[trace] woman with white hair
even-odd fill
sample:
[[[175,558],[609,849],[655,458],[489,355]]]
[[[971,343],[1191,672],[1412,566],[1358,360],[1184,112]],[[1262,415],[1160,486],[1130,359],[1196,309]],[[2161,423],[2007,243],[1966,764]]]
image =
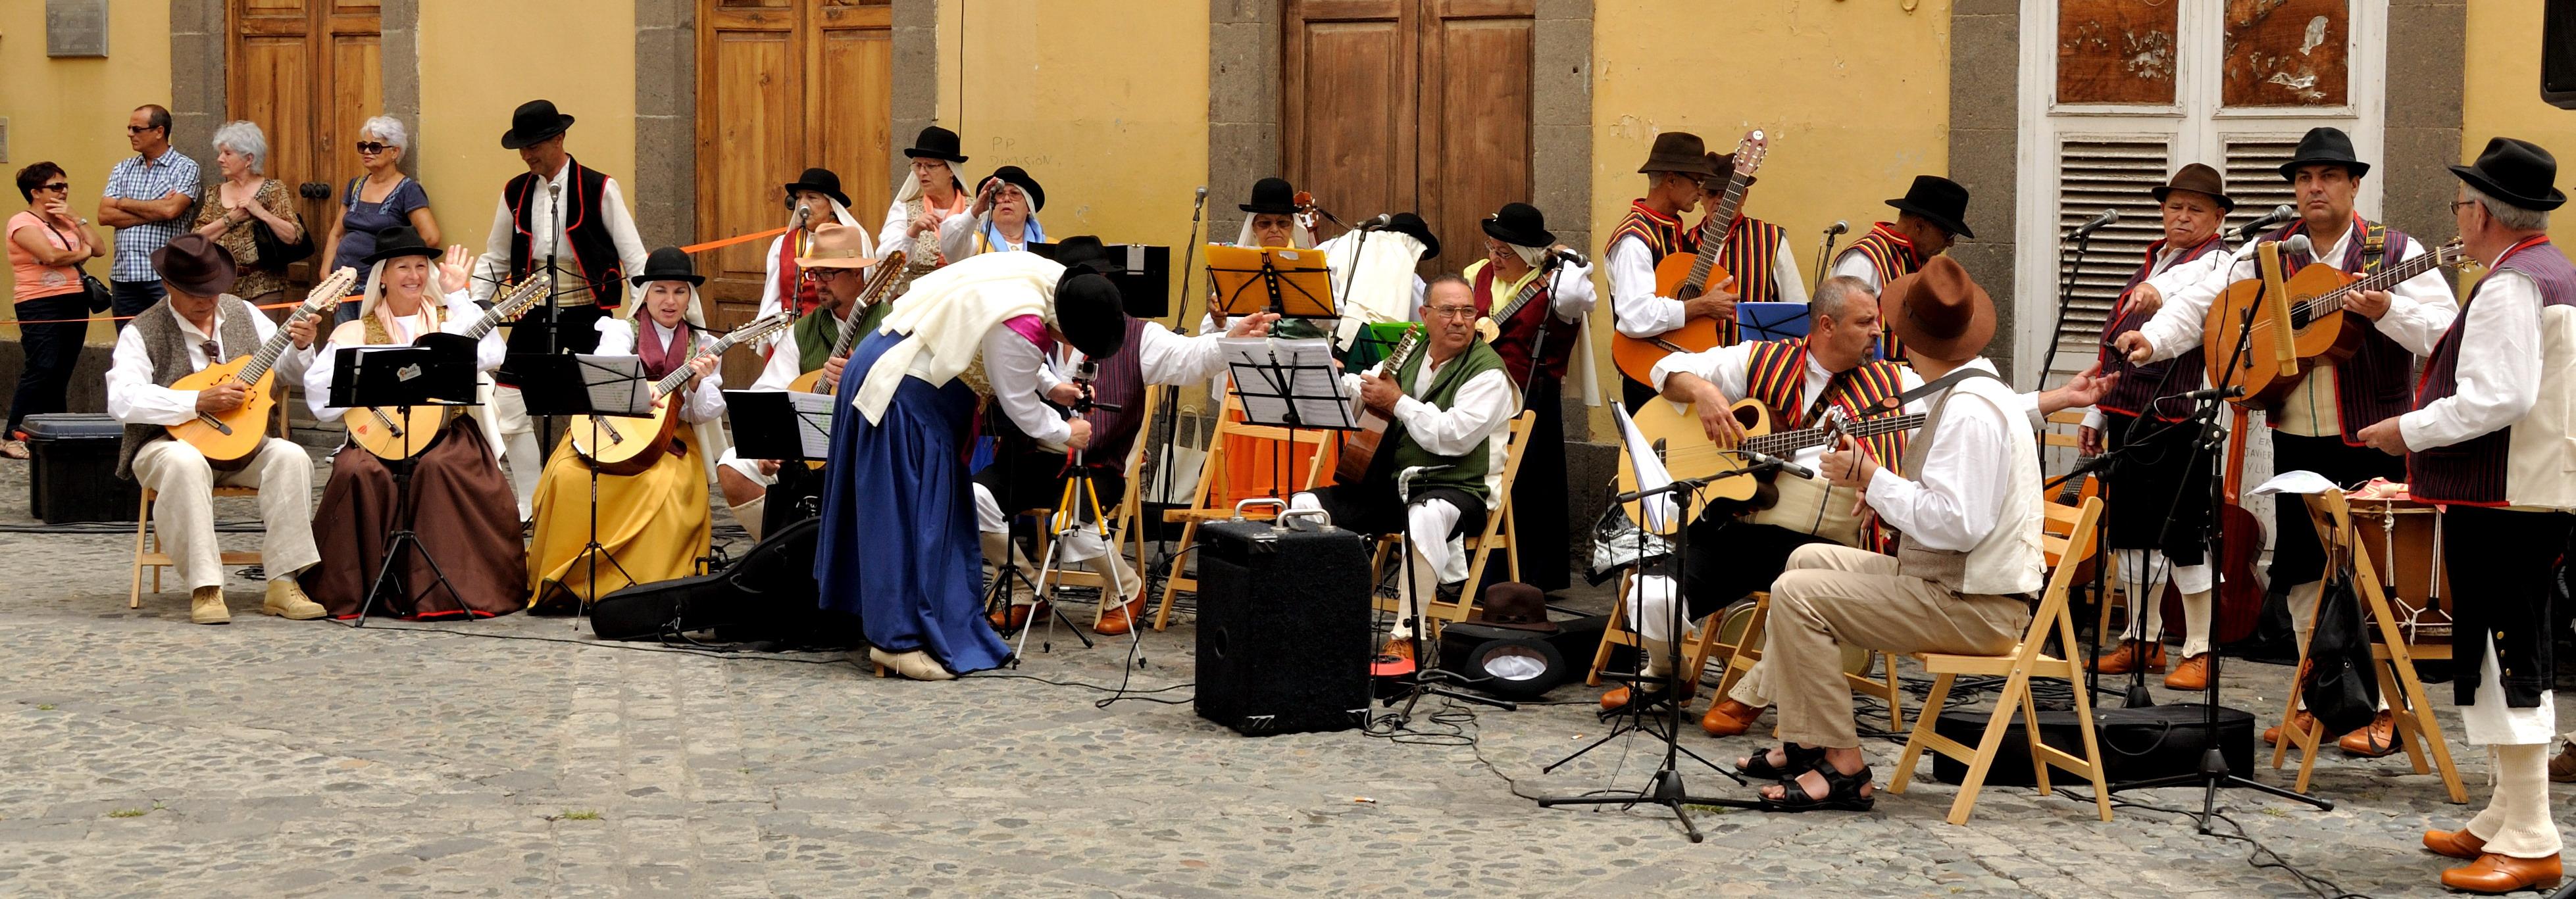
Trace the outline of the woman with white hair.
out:
[[[359,288],[370,286],[372,266],[358,263],[375,252],[381,235],[392,227],[407,226],[416,232],[423,246],[440,246],[442,234],[430,210],[424,187],[399,171],[398,164],[407,149],[408,133],[400,119],[378,115],[362,123],[355,147],[366,173],[351,180],[342,193],[343,214],[332,222],[325,240],[319,245],[322,273],[341,267],[353,267],[360,272]],[[339,309],[339,322],[356,320],[360,311],[346,304]]]
[[[212,142],[221,179],[216,194],[199,202],[192,229],[231,252],[240,273],[231,293],[257,306],[280,301],[286,288],[284,265],[273,265],[260,258],[253,234],[253,220],[265,225],[280,243],[293,244],[305,235],[301,220],[293,208],[294,196],[284,182],[266,177],[263,169],[270,150],[260,127],[246,121],[231,121],[217,129]]]
[[[910,174],[901,182],[885,216],[875,246],[880,253],[906,252],[906,267],[918,276],[951,261],[940,252],[940,227],[951,217],[969,214],[971,203],[958,167],[969,159],[961,151],[961,139],[955,132],[933,125],[919,132],[913,146],[902,151],[910,160]]]
[[[499,616],[523,608],[527,582],[514,498],[484,431],[465,416],[451,415],[436,433],[416,434],[410,488],[413,504],[410,522],[396,522],[397,486],[389,464],[361,446],[343,445],[332,458],[330,477],[315,511],[313,532],[321,561],[299,578],[309,596],[338,618],[356,616],[388,555],[385,537],[398,523],[412,528],[447,586],[432,590],[430,567],[408,551],[391,562],[402,567],[394,588],[378,599],[373,612],[407,619]],[[375,236],[375,250],[357,260],[370,276],[358,317],[335,328],[304,376],[305,398],[318,421],[346,420],[359,427],[378,412],[327,406],[340,347],[410,345],[432,334],[461,334],[474,328],[484,315],[469,295],[471,257],[462,246],[449,247],[444,256],[409,226],[394,226]],[[485,333],[473,345],[478,371],[498,368],[505,346],[497,333]]]

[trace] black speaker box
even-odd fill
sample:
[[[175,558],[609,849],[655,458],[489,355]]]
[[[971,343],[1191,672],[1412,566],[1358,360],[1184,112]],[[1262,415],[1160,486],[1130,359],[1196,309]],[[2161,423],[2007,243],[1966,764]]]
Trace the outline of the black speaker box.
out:
[[[1343,529],[1281,530],[1266,522],[1217,522],[1198,530],[1200,585],[1198,597],[1196,712],[1247,736],[1358,728],[1369,704],[1368,660],[1373,650],[1367,544],[1359,533]]]
[[[2096,742],[2103,758],[2105,782],[2113,784],[2195,773],[2211,740],[2202,703],[2186,703],[2134,708],[2106,708],[2096,712]],[[2254,715],[2222,705],[2217,712],[2217,743],[2232,774],[2250,777],[2254,769]],[[2012,721],[1985,783],[1992,785],[2029,786],[2034,784],[2023,723]],[[2043,743],[2081,757],[2081,736],[2074,710],[2040,710],[2036,713]],[[1934,724],[1935,732],[1972,747],[1980,742],[1990,716],[1983,711],[1958,715],[1942,714]],[[1967,764],[1936,754],[1933,776],[1942,783],[1958,784],[1965,777]],[[2051,771],[2052,784],[2068,783],[2072,775],[2062,770]]]
[[[2542,96],[2545,101],[2564,109],[2576,109],[2576,0],[2546,0],[2543,16],[2543,34],[2541,44]]]

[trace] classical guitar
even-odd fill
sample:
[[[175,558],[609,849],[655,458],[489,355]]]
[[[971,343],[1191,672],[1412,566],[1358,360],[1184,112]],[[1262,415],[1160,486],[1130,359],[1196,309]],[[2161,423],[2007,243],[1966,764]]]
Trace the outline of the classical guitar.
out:
[[[230,462],[245,458],[258,449],[276,403],[274,362],[294,345],[286,326],[281,327],[255,351],[225,362],[216,362],[169,385],[176,391],[199,391],[230,381],[249,387],[242,404],[222,413],[199,412],[196,418],[167,428],[172,437],[191,445],[212,462]],[[356,281],[355,269],[338,269],[314,286],[303,303],[288,317],[287,325],[335,310]]]
[[[342,417],[349,439],[369,453],[389,462],[417,456],[435,444],[445,424],[458,412],[453,406],[424,405],[408,407],[357,406]],[[469,348],[494,329],[518,318],[546,294],[546,286],[541,279],[531,279],[505,289],[487,312],[469,329],[456,335],[442,334],[421,335],[415,346],[436,342],[461,342]]]
[[[1334,473],[1336,485],[1357,484],[1364,478],[1382,441],[1389,421],[1372,412],[1363,412],[1359,430],[1348,432],[1340,449]],[[1414,324],[1409,326],[1387,357],[1381,370],[1389,378],[1400,378],[1402,369],[1421,348],[1423,339],[1421,325]]]
[[[1731,275],[1717,263],[1724,253],[1744,192],[1767,153],[1767,138],[1760,129],[1747,132],[1735,149],[1731,178],[1717,205],[1702,223],[1697,252],[1689,256],[1671,255],[1662,260],[1657,269],[1657,295],[1686,301],[1701,295],[1709,284],[1722,283]],[[1636,338],[1614,333],[1612,344],[1613,359],[1621,372],[1640,383],[1651,383],[1651,370],[1656,361],[1672,353],[1704,351],[1720,345],[1720,327],[1715,319],[1694,319],[1652,338]]]
[[[2349,299],[2364,291],[2384,291],[2425,272],[2466,261],[2462,244],[2456,240],[2412,259],[2388,264],[2368,275],[2351,275],[2328,264],[2309,264],[2284,282],[2294,334],[2278,335],[2272,321],[2252,313],[2250,330],[2246,324],[2263,290],[2260,277],[2234,282],[2212,305],[2204,321],[2203,348],[2209,383],[2242,386],[2243,394],[2232,401],[2246,408],[2272,409],[2317,365],[2337,363],[2355,353],[2372,323],[2343,309]],[[2277,342],[2289,339],[2299,361],[2297,375],[2283,377],[2274,362]],[[2246,350],[2239,356],[2236,351],[2239,334],[2247,334]]]
[[[653,407],[643,416],[573,416],[566,427],[575,453],[603,474],[630,476],[648,470],[674,445],[677,422],[676,408],[683,400],[672,396],[691,381],[694,372],[685,362],[652,385]],[[789,326],[794,320],[784,309],[736,328],[689,358],[719,356],[736,345],[764,338]]]
[[[1750,467],[1750,462],[1737,450],[1721,449],[1709,441],[1693,405],[1651,401],[1631,417],[1637,429],[1658,451],[1669,474],[1676,480],[1710,477]],[[1920,413],[1885,415],[1845,422],[1838,411],[1819,426],[1772,433],[1770,410],[1758,400],[1746,399],[1729,406],[1748,436],[1738,448],[1785,459],[1811,447],[1830,445],[1844,435],[1859,439],[1920,428],[1927,417]],[[1752,477],[1728,477],[1712,481],[1694,495],[1684,511],[1695,518],[1710,501],[1743,501],[1753,496],[1758,482]],[[1628,446],[1623,440],[1617,474],[1618,493],[1638,490]],[[1623,505],[1632,520],[1642,522],[1642,501],[1631,501]]]
[[[905,270],[906,253],[896,250],[880,260],[851,307],[851,314],[841,322],[833,348],[827,357],[847,358],[862,335],[858,324],[865,314],[892,286],[909,280],[909,275]],[[828,392],[820,383],[825,370],[818,368],[797,377],[789,386],[789,392]]]

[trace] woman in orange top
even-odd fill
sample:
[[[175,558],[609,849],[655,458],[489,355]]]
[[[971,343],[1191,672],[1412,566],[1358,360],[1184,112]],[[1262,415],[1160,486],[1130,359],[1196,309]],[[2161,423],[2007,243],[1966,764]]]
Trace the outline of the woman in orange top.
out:
[[[78,358],[89,315],[79,264],[102,254],[100,243],[89,231],[87,220],[75,215],[67,205],[69,186],[64,169],[51,162],[38,162],[19,171],[15,180],[29,208],[12,216],[6,225],[17,321],[55,323],[21,325],[25,362],[0,440],[0,457],[24,459],[29,456],[16,431],[27,414],[65,412],[68,385]]]

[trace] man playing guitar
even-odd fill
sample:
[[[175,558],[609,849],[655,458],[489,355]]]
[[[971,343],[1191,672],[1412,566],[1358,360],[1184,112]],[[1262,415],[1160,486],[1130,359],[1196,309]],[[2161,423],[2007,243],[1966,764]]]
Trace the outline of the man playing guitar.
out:
[[[1683,228],[1680,216],[1698,207],[1702,179],[1718,176],[1699,137],[1685,132],[1668,132],[1658,135],[1648,158],[1638,171],[1648,176],[1646,195],[1636,200],[1613,232],[1604,252],[1617,331],[1633,338],[1651,338],[1696,319],[1733,320],[1736,296],[1729,285],[1712,285],[1708,291],[1688,301],[1657,295],[1656,266],[1667,256],[1697,250],[1696,232]],[[1622,376],[1623,402],[1632,411],[1657,395],[1652,386]]]

